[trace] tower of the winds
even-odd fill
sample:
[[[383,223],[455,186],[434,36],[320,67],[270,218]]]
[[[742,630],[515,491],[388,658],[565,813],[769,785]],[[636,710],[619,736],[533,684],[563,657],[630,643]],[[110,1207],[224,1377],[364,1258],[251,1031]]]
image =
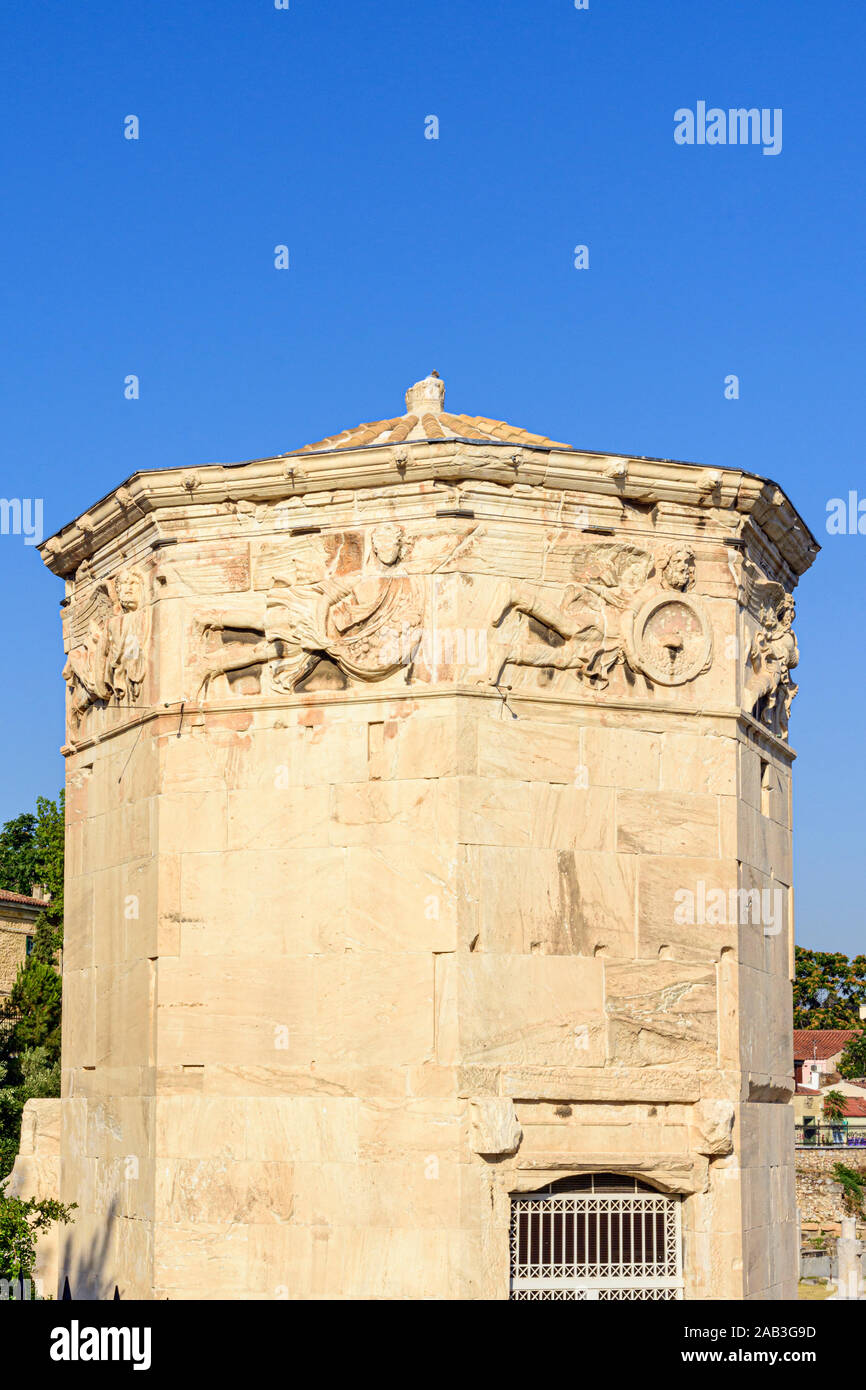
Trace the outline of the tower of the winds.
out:
[[[791,1093],[791,714],[797,658],[791,593],[818,546],[777,484],[737,469],[591,453],[486,418],[448,413],[436,374],[409,389],[404,413],[265,460],[137,472],[41,547],[47,565],[66,582],[67,911],[64,959],[62,1198],[79,1206],[63,1237],[61,1273],[75,1297],[170,1298],[791,1298],[797,1275]]]

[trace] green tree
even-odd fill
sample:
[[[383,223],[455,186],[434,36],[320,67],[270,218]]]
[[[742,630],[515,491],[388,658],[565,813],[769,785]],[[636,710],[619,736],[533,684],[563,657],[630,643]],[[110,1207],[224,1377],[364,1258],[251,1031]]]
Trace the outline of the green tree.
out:
[[[18,1095],[18,1088],[7,1084],[8,1069],[5,1064],[0,1063],[0,1182],[8,1176],[15,1162],[19,1145],[23,1104]]]
[[[39,882],[50,895],[50,901],[37,917],[32,959],[48,964],[54,963],[62,944],[63,907],[65,798],[62,790],[56,801],[38,796],[35,813],[25,813],[6,823],[0,831],[0,889],[30,895],[34,884]]]
[[[36,818],[32,813],[24,813],[4,824],[0,833],[0,888],[13,892],[30,895],[33,883],[37,881]]]
[[[63,938],[64,796],[61,791],[56,802],[44,797],[37,798],[35,813],[25,813],[6,823],[0,831],[0,887],[30,896],[34,882],[42,885],[51,897],[36,919],[33,950],[17,977],[7,1000],[0,1007],[0,1181],[8,1174],[14,1163],[20,1140],[21,1115],[27,1100],[33,1097],[59,1095],[61,1002],[62,982],[56,967]]]
[[[49,894],[50,900],[38,917],[31,960],[49,964],[55,963],[63,941],[65,810],[65,795],[61,790],[56,802],[44,797],[38,797],[35,821],[34,842],[37,873],[36,879]]]
[[[20,1015],[14,1024],[11,1035],[13,1052],[23,1052],[28,1049],[45,1048],[50,1063],[59,1060],[61,1040],[61,1007],[62,985],[60,976],[54,967],[32,957],[19,970],[8,999],[9,1013]]]
[[[831,1090],[824,1094],[822,1110],[824,1117],[828,1122],[837,1123],[844,1119],[847,1107],[847,1097],[837,1090]]]
[[[839,1071],[841,1076],[846,1079],[857,1079],[866,1077],[866,1029],[862,1029],[858,1036],[849,1042],[843,1052],[839,1062]]]
[[[78,1204],[67,1206],[53,1199],[31,1199],[27,1201],[6,1195],[4,1183],[0,1183],[0,1278],[10,1282],[32,1278],[35,1266],[37,1240],[39,1233],[57,1221],[67,1225],[72,1219],[71,1213]]]
[[[59,1058],[52,1061],[47,1047],[35,1047],[24,1052],[20,1059],[20,1068],[22,1079],[19,1089],[24,1100],[39,1098],[59,1097],[61,1093],[61,1071]]]
[[[866,955],[859,955],[851,959],[841,953],[818,952],[797,947],[794,989],[794,1028],[860,1029],[859,1006],[866,1003]]]

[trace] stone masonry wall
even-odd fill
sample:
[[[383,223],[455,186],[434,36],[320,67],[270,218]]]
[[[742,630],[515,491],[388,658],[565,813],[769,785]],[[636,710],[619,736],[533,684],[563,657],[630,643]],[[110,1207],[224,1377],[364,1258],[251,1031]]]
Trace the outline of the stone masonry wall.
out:
[[[28,932],[26,926],[0,923],[0,996],[8,994],[14,984],[19,968],[26,960],[26,939]]]

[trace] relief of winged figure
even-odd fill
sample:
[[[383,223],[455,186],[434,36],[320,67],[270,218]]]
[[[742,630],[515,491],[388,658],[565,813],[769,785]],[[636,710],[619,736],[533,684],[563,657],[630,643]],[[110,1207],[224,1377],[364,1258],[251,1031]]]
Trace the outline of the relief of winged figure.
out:
[[[744,602],[757,616],[758,625],[748,655],[750,670],[745,684],[744,703],[747,712],[783,740],[787,740],[790,710],[799,687],[791,680],[790,673],[799,663],[799,649],[792,627],[796,609],[793,595],[787,592],[782,584],[766,579],[748,557],[743,564]]]
[[[70,622],[70,645],[62,676],[67,685],[70,723],[73,732],[77,732],[88,709],[97,704],[136,704],[144,680],[148,650],[150,613],[145,600],[145,587],[142,574],[126,570],[112,579],[101,580],[84,596],[73,600]],[[80,573],[80,580],[90,581],[89,569]]]
[[[293,558],[272,579],[268,590],[222,610],[209,612],[194,621],[195,635],[199,642],[209,633],[249,632],[252,642],[229,637],[213,650],[200,652],[194,664],[198,699],[206,698],[215,678],[259,666],[272,689],[290,693],[325,659],[345,674],[368,680],[381,680],[403,666],[411,669],[414,652],[420,643],[423,614],[423,589],[417,577],[406,574],[400,563],[406,541],[401,527],[385,522],[372,530],[368,563],[362,570],[340,575],[328,572],[321,555],[312,549]],[[395,653],[391,635],[394,629],[417,633],[417,637]]]
[[[500,628],[512,610],[532,621],[537,627],[522,623],[502,658],[494,684],[500,686],[508,665],[574,671],[580,681],[596,691],[606,689],[612,669],[625,660],[629,617],[638,594],[646,585],[654,564],[652,554],[624,542],[586,546],[574,560],[573,572],[576,582],[567,586],[561,598],[534,585],[519,582],[508,584],[500,593],[493,627]],[[536,631],[538,624],[552,636],[548,637]]]

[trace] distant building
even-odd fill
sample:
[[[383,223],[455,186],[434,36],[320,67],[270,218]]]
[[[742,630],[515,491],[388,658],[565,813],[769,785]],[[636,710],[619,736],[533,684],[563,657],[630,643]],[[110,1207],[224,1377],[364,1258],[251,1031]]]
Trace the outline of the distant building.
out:
[[[0,889],[0,1000],[8,996],[14,984],[20,966],[24,964],[32,948],[36,927],[36,922],[48,899],[40,896],[29,896]]]
[[[859,1036],[859,1030],[840,1030],[801,1029],[794,1032],[794,1063],[796,1090],[793,1100],[796,1142],[799,1147],[811,1147],[817,1145],[837,1147],[866,1146],[866,1085],[853,1081],[842,1080],[838,1069],[841,1057],[849,1042]],[[841,1093],[846,1099],[845,1115],[834,1121],[829,1121],[824,1112],[824,1100],[829,1091]]]
[[[848,1044],[860,1035],[860,1030],[828,1029],[796,1029],[794,1033],[794,1076],[798,1087],[803,1086],[818,1090],[826,1082],[839,1077],[838,1065]]]

